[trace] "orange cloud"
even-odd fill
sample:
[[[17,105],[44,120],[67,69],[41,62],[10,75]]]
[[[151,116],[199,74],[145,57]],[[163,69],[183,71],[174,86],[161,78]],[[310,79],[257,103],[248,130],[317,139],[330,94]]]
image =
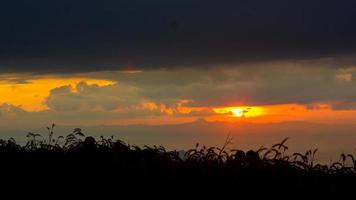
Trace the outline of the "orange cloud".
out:
[[[206,107],[194,107],[186,106],[184,105],[190,102],[189,100],[181,99],[183,100],[178,100],[174,105],[170,106],[163,104],[158,104],[152,101],[145,102],[141,104],[143,108],[151,111],[155,111],[157,110],[162,113],[164,113],[168,115],[181,114],[185,115],[189,114],[193,112],[198,112],[210,110],[210,108]]]
[[[83,81],[90,85],[95,84],[100,86],[104,86],[109,85],[115,83],[113,81],[92,79],[86,78],[70,78],[48,77],[44,77],[42,78],[26,80],[26,82],[18,84],[11,81],[0,81],[0,103],[7,103],[19,106],[27,111],[39,111],[47,109],[47,106],[43,102],[45,98],[49,95],[50,90],[65,85],[71,85],[73,86]]]

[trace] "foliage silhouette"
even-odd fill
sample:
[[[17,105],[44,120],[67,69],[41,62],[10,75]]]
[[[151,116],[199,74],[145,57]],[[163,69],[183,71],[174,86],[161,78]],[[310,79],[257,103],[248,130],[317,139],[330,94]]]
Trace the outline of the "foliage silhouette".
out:
[[[242,193],[246,193],[258,191],[267,193],[277,189],[284,192],[313,193],[335,193],[352,188],[356,183],[356,162],[352,154],[341,154],[340,161],[325,165],[316,163],[316,156],[318,149],[309,150],[304,153],[287,154],[287,138],[269,148],[262,147],[257,150],[244,151],[237,149],[227,150],[228,146],[233,139],[229,136],[222,147],[207,147],[196,144],[195,148],[186,151],[184,155],[177,151],[168,151],[162,146],[147,146],[141,147],[128,144],[120,140],[116,140],[112,137],[107,138],[101,137],[97,140],[91,136],[85,137],[81,129],[77,128],[65,137],[61,136],[54,138],[54,132],[55,124],[47,128],[49,134],[47,139],[40,134],[32,133],[27,134],[28,141],[24,146],[18,145],[14,139],[0,140],[0,154],[1,170],[6,174],[3,179],[18,184],[20,180],[26,180],[38,185],[46,185],[46,180],[50,180],[51,188],[56,183],[56,187],[60,187],[60,182],[64,182],[68,185],[75,184],[73,187],[83,186],[87,187],[116,188],[123,192],[138,190],[142,192],[151,193],[162,191],[177,193],[188,193],[203,194],[208,191],[212,193],[222,193],[226,191],[234,191]]]

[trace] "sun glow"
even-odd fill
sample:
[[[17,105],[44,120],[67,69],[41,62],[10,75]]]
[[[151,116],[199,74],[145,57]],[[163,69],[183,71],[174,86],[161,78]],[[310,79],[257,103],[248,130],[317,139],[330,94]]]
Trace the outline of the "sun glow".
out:
[[[230,107],[214,108],[213,111],[218,114],[227,114],[231,116],[232,117],[244,118],[244,117],[248,118],[249,117],[256,117],[260,116],[264,114],[264,111],[262,107],[248,106],[245,106],[241,107]]]
[[[237,109],[232,109],[231,112],[232,112],[234,116],[239,117],[243,117],[246,111],[240,108],[235,108]]]

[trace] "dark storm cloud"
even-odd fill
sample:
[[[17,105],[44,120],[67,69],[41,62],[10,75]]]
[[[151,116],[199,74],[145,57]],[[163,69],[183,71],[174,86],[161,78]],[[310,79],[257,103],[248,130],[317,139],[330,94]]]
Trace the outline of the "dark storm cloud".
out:
[[[317,58],[351,53],[356,50],[356,1],[298,0],[275,0],[263,1],[249,0],[223,1],[203,0],[154,0],[150,1],[120,0],[95,1],[91,0],[32,0],[2,1],[0,8],[0,71],[6,72],[26,71],[31,72],[70,72],[141,68],[167,68],[181,66],[206,66],[268,60]]]

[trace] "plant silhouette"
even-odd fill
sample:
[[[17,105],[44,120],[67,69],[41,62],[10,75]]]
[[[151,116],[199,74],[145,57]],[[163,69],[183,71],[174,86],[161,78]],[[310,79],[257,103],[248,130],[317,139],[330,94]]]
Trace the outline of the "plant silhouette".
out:
[[[144,193],[162,193],[162,191],[173,193],[193,193],[203,195],[208,191],[215,194],[230,191],[245,193],[258,191],[268,193],[272,191],[295,192],[300,194],[309,193],[335,193],[352,188],[356,183],[356,164],[353,154],[341,154],[340,161],[325,165],[316,162],[316,156],[318,149],[309,150],[304,153],[296,153],[288,154],[287,138],[269,148],[264,147],[254,150],[245,151],[238,149],[227,150],[227,146],[231,143],[232,138],[229,136],[222,147],[208,147],[196,144],[195,148],[186,151],[184,155],[175,150],[171,151],[167,150],[162,146],[147,146],[141,147],[128,144],[120,140],[116,140],[112,137],[107,138],[103,137],[96,139],[90,136],[86,137],[81,129],[77,128],[65,137],[61,136],[55,137],[54,132],[55,125],[48,127],[48,138],[36,133],[27,133],[28,142],[22,146],[17,144],[13,138],[6,140],[0,140],[0,155],[1,169],[4,173],[3,180],[8,180],[8,183],[14,182],[26,185],[40,185],[50,187],[62,187],[59,183],[64,182],[66,186],[81,187],[113,188],[122,192],[137,191]]]

